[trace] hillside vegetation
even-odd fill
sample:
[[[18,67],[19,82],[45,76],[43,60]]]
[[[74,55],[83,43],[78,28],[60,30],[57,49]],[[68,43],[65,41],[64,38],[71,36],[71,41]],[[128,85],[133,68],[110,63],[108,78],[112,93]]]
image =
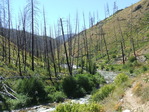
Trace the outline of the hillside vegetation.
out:
[[[61,27],[60,29],[62,32],[62,42],[52,39],[46,35],[46,23],[44,26],[44,35],[38,40],[36,36],[35,41],[36,44],[32,44],[34,39],[30,37],[25,37],[25,30],[17,30],[14,40],[11,36],[11,42],[9,39],[9,29],[1,28],[0,43],[0,102],[0,110],[9,110],[22,108],[24,107],[46,103],[61,102],[69,98],[79,98],[91,93],[90,104],[62,104],[58,105],[55,111],[58,112],[71,112],[76,111],[81,112],[85,111],[90,112],[101,112],[105,111],[109,112],[114,111],[121,111],[125,109],[131,108],[130,105],[125,106],[121,100],[127,96],[127,90],[131,89],[133,94],[139,97],[142,103],[148,103],[149,99],[147,93],[149,93],[148,79],[149,63],[149,0],[141,0],[141,1],[131,6],[121,10],[118,10],[112,15],[99,22],[88,29],[84,28],[83,32],[79,32],[79,24],[76,18],[76,31],[73,35],[68,23],[68,30],[69,38],[65,39],[65,33],[63,29],[63,22],[60,18]],[[98,73],[98,69],[106,71],[112,71],[118,73],[113,83],[107,85],[103,76]],[[42,46],[38,45],[42,39]],[[26,38],[29,42],[28,44]]]
[[[112,69],[113,70],[115,69],[121,71],[125,71],[128,67],[130,72],[133,72],[135,65],[131,62],[133,62],[133,57],[137,59],[136,63],[134,64],[139,63],[136,67],[142,64],[147,67],[148,61],[148,55],[149,53],[147,49],[148,49],[149,45],[148,46],[149,36],[148,24],[149,12],[148,14],[149,8],[149,2],[146,0],[141,0],[141,1],[125,9],[116,12],[116,13],[86,30],[77,35],[77,39],[73,39],[74,41],[72,42],[76,42],[79,38],[79,45],[74,43],[75,46],[76,44],[76,52],[75,54],[76,58],[79,57],[83,60],[91,60],[96,61],[97,66],[102,69],[103,68],[108,70]],[[88,57],[86,56],[88,51]],[[137,71],[136,73],[141,73]],[[124,66],[121,65],[123,64]],[[126,66],[128,65],[129,67]]]

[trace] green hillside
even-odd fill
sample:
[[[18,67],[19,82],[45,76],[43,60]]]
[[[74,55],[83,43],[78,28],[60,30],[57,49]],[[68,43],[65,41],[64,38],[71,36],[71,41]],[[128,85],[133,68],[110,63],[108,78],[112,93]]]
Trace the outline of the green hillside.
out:
[[[91,60],[96,61],[96,62],[100,69],[100,67],[106,66],[108,67],[104,69],[111,69],[111,65],[113,65],[115,69],[120,70],[124,69],[116,66],[121,66],[123,62],[122,53],[122,47],[124,48],[123,49],[125,65],[127,65],[127,62],[129,62],[129,59],[134,57],[138,59],[137,63],[138,62],[142,62],[142,64],[148,64],[148,57],[149,51],[147,50],[149,47],[149,43],[148,45],[149,39],[149,32],[148,28],[149,14],[149,2],[146,0],[141,0],[141,1],[125,9],[117,11],[116,13],[102,21],[93,26],[85,31],[81,32],[76,38],[80,37],[79,38],[80,44],[80,48],[79,53],[77,49],[76,52],[76,56],[82,52],[83,50],[83,54],[86,55],[86,52],[84,46],[84,38],[86,38],[88,49],[89,54]],[[139,58],[143,57],[145,62],[145,63]],[[109,59],[108,61],[107,50],[109,55]],[[76,49],[79,47],[76,43]],[[105,43],[106,41],[106,45],[105,47]]]
[[[57,102],[57,107],[55,112],[81,112],[85,111],[90,112],[121,112],[123,108],[127,109],[123,102],[118,102],[125,97],[125,91],[131,89],[133,94],[137,95],[142,100],[139,100],[145,104],[149,101],[148,95],[143,93],[149,93],[148,79],[149,63],[149,0],[141,0],[141,1],[131,6],[124,9],[118,10],[111,16],[99,22],[88,29],[85,29],[85,25],[83,31],[72,35],[65,41],[65,36],[63,33],[63,25],[61,19],[61,28],[63,36],[63,42],[57,41],[46,36],[46,27],[45,30],[45,35],[40,37],[40,39],[35,38],[36,45],[34,45],[35,49],[33,50],[30,48],[32,47],[30,33],[26,39],[28,39],[28,43],[24,42],[25,38],[25,33],[16,30],[17,34],[13,41],[9,41],[7,35],[0,36],[0,111],[16,109],[37,105]],[[90,102],[86,108],[86,104],[59,104],[59,102],[64,102],[65,100],[83,97],[88,94],[91,94]],[[104,75],[100,74],[99,70],[104,71],[118,73],[113,83],[107,84]],[[9,29],[5,32],[2,27],[3,33],[9,32]],[[32,67],[33,63],[35,68],[33,71]],[[80,28],[76,27],[76,31]],[[9,48],[10,50],[10,57],[9,54]],[[32,57],[33,52],[34,52],[34,56]],[[75,23],[79,26],[79,23]],[[40,43],[42,40],[42,46]]]

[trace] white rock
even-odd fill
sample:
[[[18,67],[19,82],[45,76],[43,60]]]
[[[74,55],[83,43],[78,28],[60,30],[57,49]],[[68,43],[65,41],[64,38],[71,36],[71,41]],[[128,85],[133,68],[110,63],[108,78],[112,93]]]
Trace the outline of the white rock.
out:
[[[123,112],[132,112],[130,110],[126,109],[126,110],[121,111]]]
[[[123,102],[123,99],[120,99],[120,102]]]

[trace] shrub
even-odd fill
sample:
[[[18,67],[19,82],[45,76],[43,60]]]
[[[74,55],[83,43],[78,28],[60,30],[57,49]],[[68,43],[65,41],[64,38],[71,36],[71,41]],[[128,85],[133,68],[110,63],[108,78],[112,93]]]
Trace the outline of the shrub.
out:
[[[93,84],[87,75],[83,74],[80,74],[76,76],[77,81],[78,85],[82,88],[87,92],[90,92],[92,90]]]
[[[128,76],[126,74],[122,73],[121,73],[117,75],[114,81],[115,85],[121,85],[122,83],[127,81],[128,80]]]
[[[136,57],[132,56],[129,58],[129,62],[133,62],[137,60]]]
[[[3,110],[10,110],[10,107],[6,101],[5,97],[4,99],[3,97],[0,93],[0,101],[1,99],[0,106],[0,112],[3,112]]]
[[[83,69],[82,68],[78,68],[77,70],[77,74],[82,74],[83,73]]]
[[[51,102],[63,102],[64,101],[66,97],[64,93],[59,91],[57,91],[51,94],[48,94],[48,98],[50,101]]]
[[[91,75],[93,74],[76,74],[75,77],[71,77],[69,76],[64,79],[62,83],[62,87],[65,94],[69,97],[74,97],[72,98],[81,97],[85,95],[85,93],[90,93],[93,89],[94,88],[100,87],[99,86],[100,83],[105,83],[104,77],[103,77],[99,74]]]
[[[36,104],[40,103],[44,101],[45,101],[47,95],[45,90],[44,87],[43,81],[40,80],[42,79],[35,78],[31,78],[29,79],[23,79],[23,80],[19,82],[17,89],[17,92],[20,93],[27,95],[31,98],[31,103]]]
[[[97,102],[100,101],[109,96],[109,95],[115,88],[115,86],[111,84],[107,85],[106,85],[100,88],[96,93],[92,95],[92,100]]]
[[[111,65],[111,71],[115,70],[114,69],[113,65],[112,67]]]
[[[145,54],[146,59],[149,59],[149,54]]]
[[[56,111],[54,112],[103,112],[104,110],[102,106],[98,104],[94,103],[88,104],[78,104],[72,103],[68,103],[66,104],[61,104],[56,107]]]
[[[94,76],[97,82],[97,84],[105,84],[106,83],[106,79],[105,81],[104,76],[100,75],[102,74],[96,73]]]
[[[66,97],[63,92],[61,92],[57,91],[55,86],[47,86],[46,85],[45,90],[48,95],[48,98],[47,98],[49,102],[56,102],[54,101],[59,102],[65,101],[64,100]]]
[[[147,67],[145,66],[143,66],[142,69],[143,71],[147,71]]]
[[[74,94],[76,89],[77,89],[77,82],[73,77],[69,76],[65,78],[62,83],[62,87],[65,94],[69,97],[70,97]]]
[[[109,68],[106,68],[106,71],[109,71]]]
[[[72,98],[80,97],[85,95],[84,90],[77,85],[77,80],[73,77],[69,76],[65,78],[62,83],[62,87],[65,94],[69,97],[74,97]]]
[[[121,71],[121,69],[118,69],[118,71]]]
[[[91,61],[90,60],[86,66],[86,70],[91,74],[95,74],[97,70],[97,68],[96,63],[95,63]]]
[[[101,70],[103,70],[105,68],[104,65],[101,65]]]
[[[79,74],[75,76],[77,77],[75,77],[79,85],[80,86],[86,90],[86,92],[90,92],[89,93],[94,89],[92,88],[97,88],[98,87],[101,82],[102,84],[102,80],[104,83],[104,77],[103,77],[98,73],[94,74],[96,75],[88,74]]]
[[[116,58],[116,57],[115,53],[113,56],[112,54],[112,58]]]
[[[133,69],[131,69],[128,71],[132,74],[134,72]]]
[[[24,107],[29,105],[30,103],[30,99],[31,98],[27,97],[27,95],[20,94],[18,95],[17,96],[18,99],[9,99],[8,98],[7,103],[11,109],[16,109]]]
[[[54,94],[52,93],[56,92],[56,87],[54,86],[46,86],[45,89],[46,93],[50,94]]]

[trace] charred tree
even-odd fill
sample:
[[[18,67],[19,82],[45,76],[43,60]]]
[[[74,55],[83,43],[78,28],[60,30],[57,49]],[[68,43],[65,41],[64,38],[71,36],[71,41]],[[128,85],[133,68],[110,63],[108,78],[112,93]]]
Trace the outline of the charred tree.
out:
[[[60,18],[61,27],[63,38],[64,44],[63,42],[65,53],[66,59],[69,72],[70,76],[72,76],[72,72],[71,67],[69,60],[67,49],[66,44],[64,32],[62,19]]]

